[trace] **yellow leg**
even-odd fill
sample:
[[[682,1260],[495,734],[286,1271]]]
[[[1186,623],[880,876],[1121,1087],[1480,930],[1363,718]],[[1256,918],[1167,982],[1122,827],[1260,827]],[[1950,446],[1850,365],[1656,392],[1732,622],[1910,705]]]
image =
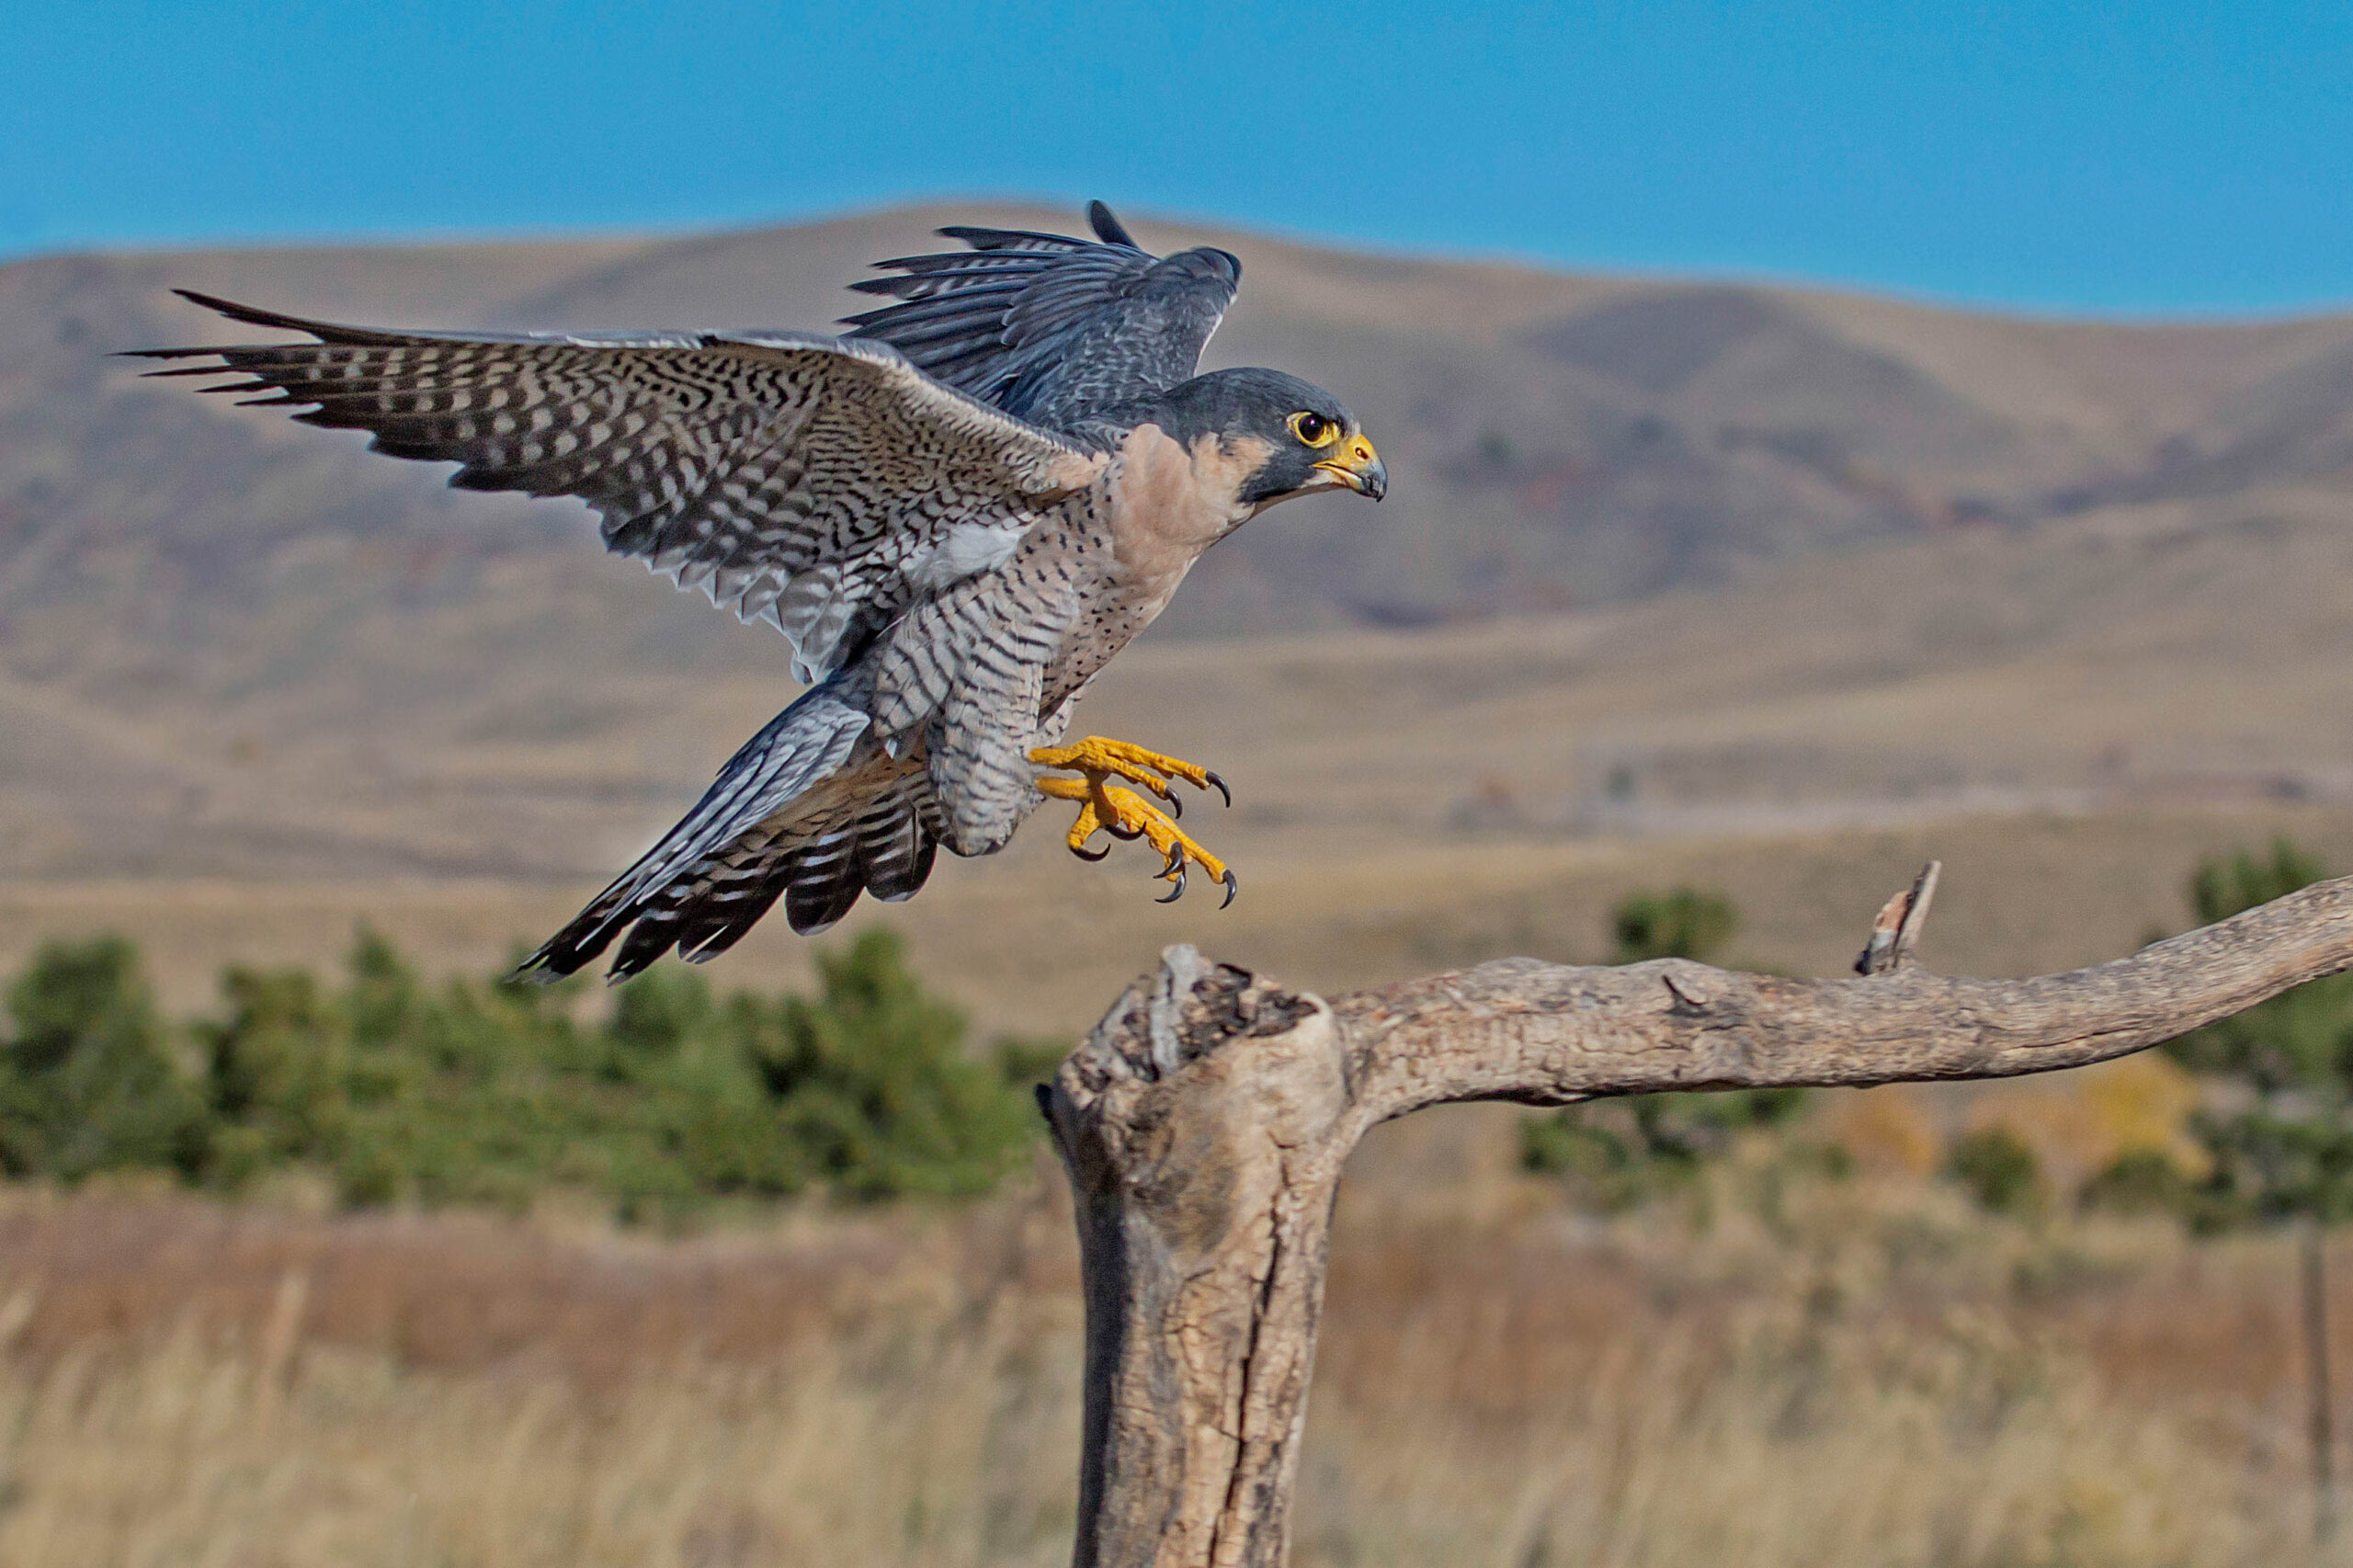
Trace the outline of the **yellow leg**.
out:
[[[1174,815],[1131,790],[1108,782],[1114,778],[1140,785],[1180,811],[1171,781],[1180,779],[1199,788],[1216,788],[1231,802],[1223,782],[1207,768],[1123,743],[1090,737],[1073,745],[1032,750],[1029,759],[1043,766],[1074,769],[1083,778],[1040,778],[1036,787],[1050,798],[1077,801],[1081,808],[1066,838],[1066,846],[1082,858],[1099,861],[1109,850],[1091,852],[1085,846],[1097,830],[1128,839],[1142,837],[1166,858],[1159,877],[1173,883],[1171,893],[1160,902],[1172,902],[1185,892],[1190,867],[1198,866],[1225,887],[1229,905],[1238,886],[1233,869],[1176,825]]]

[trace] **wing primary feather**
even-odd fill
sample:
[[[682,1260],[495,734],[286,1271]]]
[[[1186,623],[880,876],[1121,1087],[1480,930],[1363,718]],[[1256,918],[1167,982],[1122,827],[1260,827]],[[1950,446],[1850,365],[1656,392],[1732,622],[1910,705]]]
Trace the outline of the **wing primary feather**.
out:
[[[951,274],[999,275],[1038,271],[1052,267],[1067,254],[1088,249],[1082,242],[1065,241],[1054,250],[976,250],[961,252],[928,253],[892,258],[871,264],[876,267],[929,276]]]
[[[305,333],[324,343],[385,346],[404,342],[404,335],[305,319],[259,307],[250,306],[188,289],[176,288],[171,291],[194,303],[233,320],[264,327]]]
[[[1071,237],[1031,231],[1006,230],[956,224],[934,231],[942,237],[957,240],[979,251],[994,252],[1023,247],[1051,250],[1082,249],[1086,243]]]
[[[1098,199],[1088,202],[1087,216],[1091,228],[1098,239],[1108,244],[1141,250],[1142,248],[1104,202]]]
[[[892,344],[919,369],[1034,424],[1068,431],[1105,407],[1162,392],[1195,373],[1201,350],[1238,287],[1239,264],[1219,250],[1189,250],[1162,260],[1142,250],[1108,208],[1097,201],[1087,209],[1095,241],[1031,232],[958,226],[938,232],[972,248],[966,251],[901,256],[875,265],[898,276],[859,280],[854,290],[899,301],[843,318],[856,336]]]

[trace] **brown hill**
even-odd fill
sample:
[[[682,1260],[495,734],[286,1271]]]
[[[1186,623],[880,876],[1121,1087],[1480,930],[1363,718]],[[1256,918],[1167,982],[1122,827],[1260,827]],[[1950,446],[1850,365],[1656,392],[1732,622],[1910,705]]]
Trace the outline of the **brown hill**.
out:
[[[1964,315],[1874,300],[1723,285],[1667,285],[1313,251],[1247,236],[1157,231],[1169,244],[1212,236],[1246,253],[1247,284],[1212,359],[1284,364],[1345,391],[1380,434],[1399,476],[1395,502],[1371,517],[1336,503],[1297,509],[1220,551],[1172,615],[1173,631],[1290,631],[1601,603],[1680,585],[1729,582],[1756,562],[1972,522],[2029,523],[2112,499],[2216,498],[2277,482],[2341,483],[2353,473],[2353,318],[2215,328],[2095,326]],[[446,495],[430,474],[363,459],[358,444],[201,405],[101,357],[112,347],[238,333],[164,291],[176,282],[331,316],[506,328],[688,324],[823,326],[854,301],[841,288],[873,256],[921,245],[944,208],[688,241],[57,257],[0,269],[0,532],[10,551],[5,609],[74,601],[133,611],[146,640],[253,602],[259,571],[301,540],[373,541],[382,555],[354,586],[436,597],[478,592],[491,565],[574,548],[581,529],[553,510]],[[108,558],[127,547],[148,556],[141,582],[123,582]],[[1070,214],[1006,210],[982,216],[1067,227]]]
[[[1302,503],[1272,515],[1211,555],[1146,646],[1114,671],[1087,722],[1199,748],[1246,789],[1221,832],[1307,876],[1382,857],[1613,834],[1779,833],[1964,811],[2070,810],[2121,798],[2333,796],[2352,741],[2338,696],[2353,668],[2344,517],[2353,492],[2353,319],[2141,328],[2002,318],[1788,289],[1670,284],[1341,254],[1144,226],[1148,243],[1214,238],[1244,255],[1248,281],[1212,360],[1282,364],[1338,389],[1364,413],[1395,474],[1387,504]],[[0,877],[497,878],[563,884],[559,903],[635,851],[789,694],[779,646],[599,551],[578,507],[447,493],[433,472],[367,456],[358,443],[143,382],[104,350],[234,333],[165,292],[173,282],[347,320],[498,326],[822,325],[854,301],[839,285],[952,218],[1068,224],[1069,214],[957,209],[684,241],[51,257],[0,272]],[[1380,830],[1372,851],[1322,821]]]

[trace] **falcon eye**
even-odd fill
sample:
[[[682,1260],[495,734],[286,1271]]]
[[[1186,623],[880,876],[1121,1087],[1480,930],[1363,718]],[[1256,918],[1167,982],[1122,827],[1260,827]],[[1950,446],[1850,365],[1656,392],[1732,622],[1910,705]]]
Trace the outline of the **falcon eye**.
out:
[[[1336,423],[1315,413],[1303,411],[1292,415],[1288,422],[1290,429],[1300,441],[1311,448],[1320,448],[1331,444],[1338,437],[1338,428]]]

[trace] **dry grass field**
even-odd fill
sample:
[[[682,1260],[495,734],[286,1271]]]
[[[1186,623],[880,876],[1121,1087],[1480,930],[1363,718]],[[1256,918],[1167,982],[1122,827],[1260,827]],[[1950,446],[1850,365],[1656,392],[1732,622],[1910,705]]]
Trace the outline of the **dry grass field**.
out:
[[[1041,1173],[1011,1195],[959,1213],[790,1214],[767,1228],[662,1243],[546,1215],[523,1222],[461,1217],[327,1221],[269,1206],[232,1212],[152,1194],[10,1195],[0,1221],[0,1561],[12,1566],[743,1568],[808,1563],[1050,1565],[1065,1560],[1074,1504],[1078,1355],[1074,1256],[1057,1185]],[[1949,1192],[1898,1178],[1835,1183],[1750,1165],[1723,1172],[1703,1203],[1677,1203],[1618,1223],[1576,1220],[1534,1183],[1491,1183],[1477,1213],[1392,1210],[1375,1186],[1345,1199],[1296,1528],[1302,1568],[1429,1564],[1953,1568],[2283,1568],[2331,1561],[2310,1551],[2284,1248],[2256,1240],[2193,1250],[2166,1230],[2054,1221],[2031,1229],[1970,1215]]]

